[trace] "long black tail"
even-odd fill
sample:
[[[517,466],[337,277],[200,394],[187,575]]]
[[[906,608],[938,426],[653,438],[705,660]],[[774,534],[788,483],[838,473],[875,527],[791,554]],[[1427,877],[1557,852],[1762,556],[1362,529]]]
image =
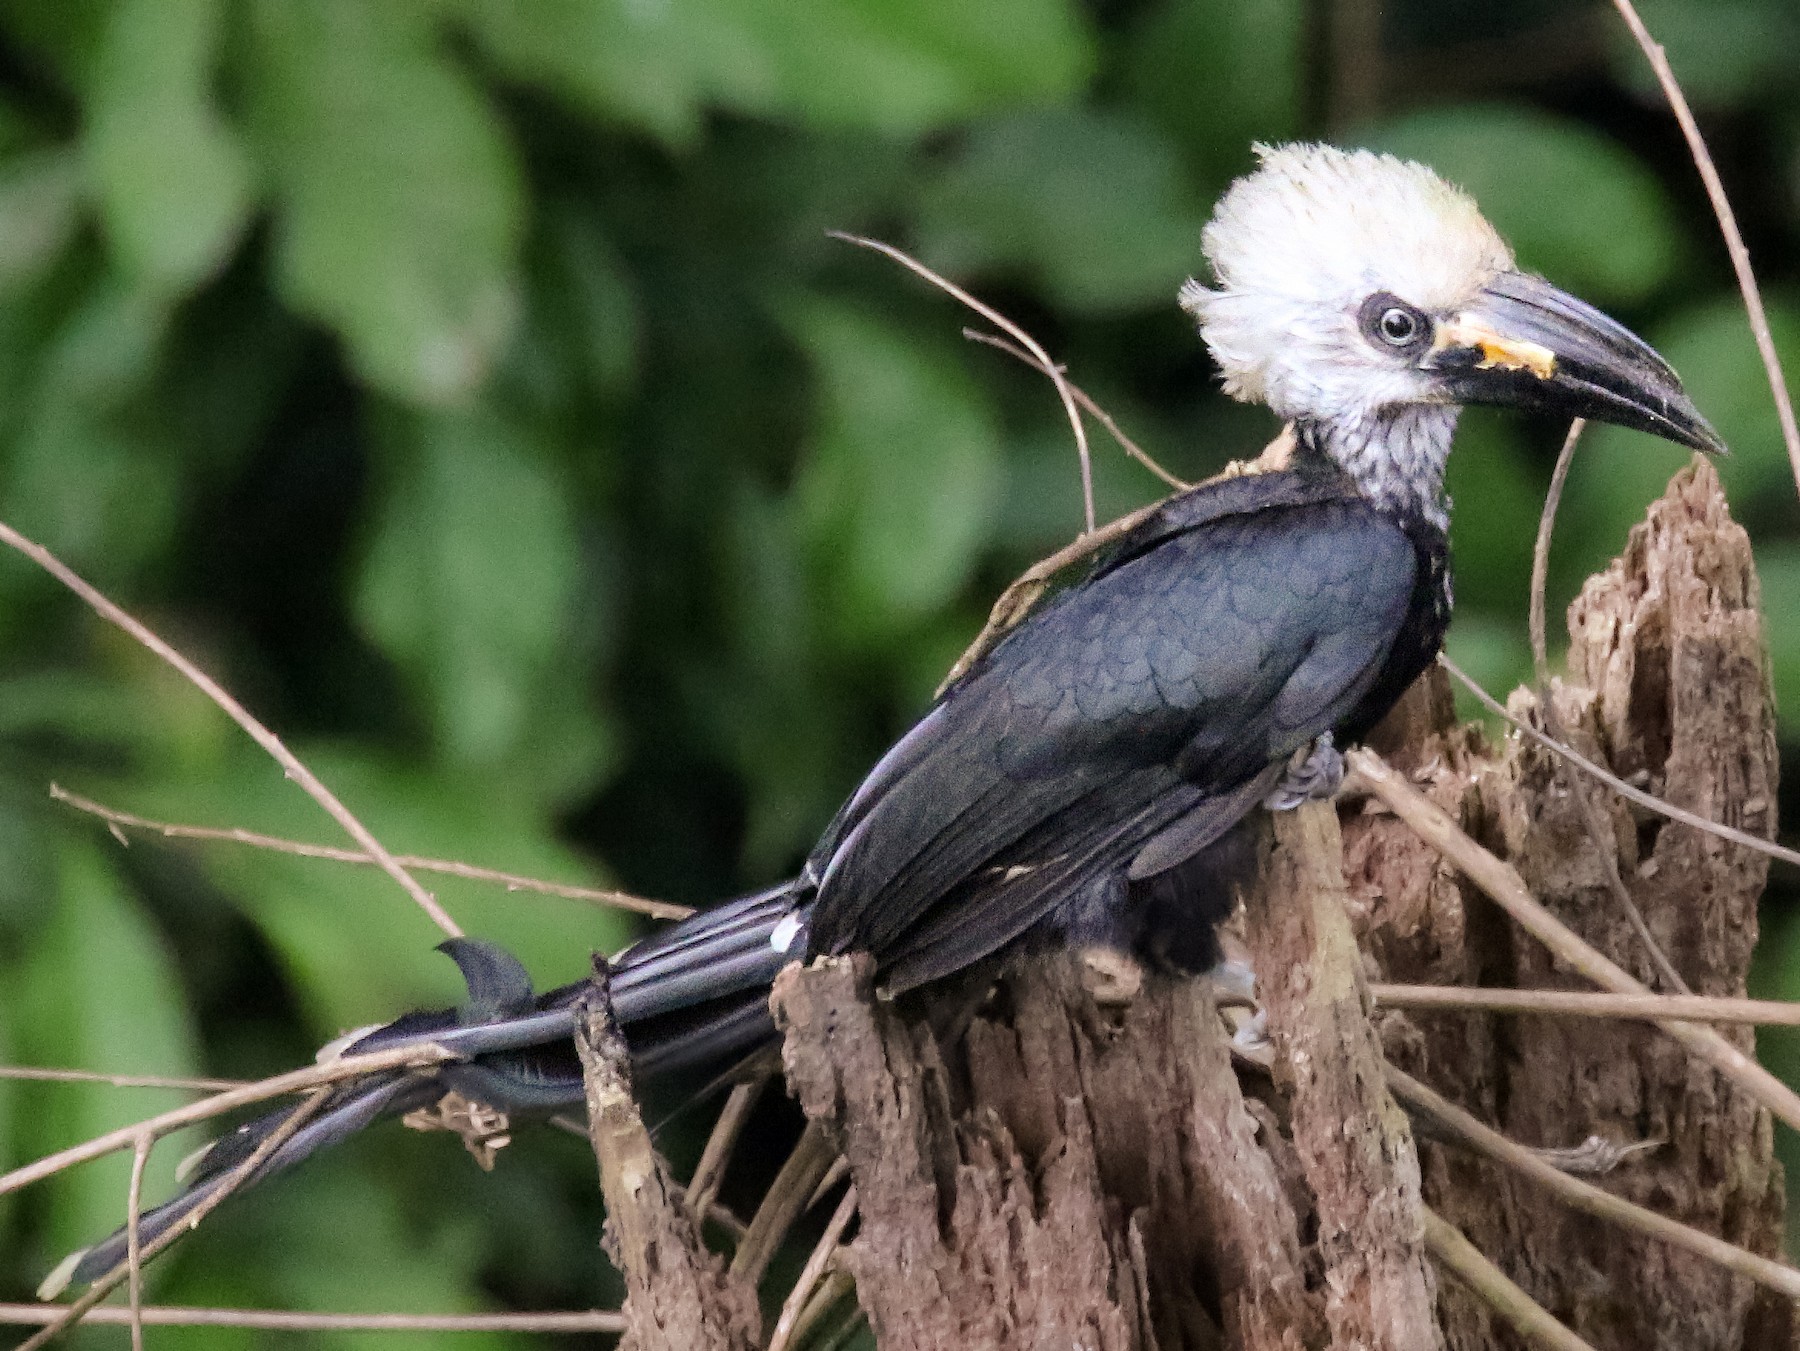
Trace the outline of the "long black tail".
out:
[[[583,1079],[572,1041],[576,1007],[589,983],[577,982],[537,996],[523,967],[502,948],[458,938],[441,945],[463,973],[470,999],[461,1009],[406,1014],[390,1024],[332,1043],[320,1059],[435,1043],[457,1052],[465,1059],[427,1069],[392,1071],[352,1080],[335,1089],[312,1116],[257,1166],[244,1185],[272,1176],[381,1120],[432,1105],[450,1091],[510,1114],[548,1113],[583,1103]],[[626,1038],[640,1082],[682,1073],[721,1072],[774,1038],[767,998],[775,974],[804,949],[805,897],[789,882],[706,910],[627,950],[613,962],[610,986],[614,1015]],[[140,1216],[139,1241],[146,1244],[187,1221],[292,1114],[286,1106],[237,1127],[184,1165],[184,1191]],[[123,1231],[65,1260],[40,1286],[40,1298],[53,1298],[69,1285],[94,1281],[126,1260],[128,1236]]]

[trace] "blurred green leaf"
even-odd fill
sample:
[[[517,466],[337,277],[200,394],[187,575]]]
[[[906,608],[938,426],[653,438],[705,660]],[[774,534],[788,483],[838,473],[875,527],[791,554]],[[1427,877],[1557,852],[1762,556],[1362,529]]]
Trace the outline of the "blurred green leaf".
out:
[[[977,125],[921,190],[919,230],[923,255],[939,269],[958,276],[1003,266],[1031,273],[1061,303],[1074,309],[1107,312],[1172,301],[1175,285],[1197,265],[1201,215],[1185,190],[1176,155],[1154,130],[1130,121],[1068,109],[1007,116]]]
[[[11,993],[21,1049],[31,1063],[123,1074],[185,1075],[199,1072],[178,974],[156,932],[93,844],[64,836],[58,870],[57,905],[18,972]],[[18,1093],[36,1109],[23,1112],[17,1123],[21,1148],[30,1155],[44,1154],[133,1122],[169,1106],[168,1094],[93,1084],[34,1084]],[[107,1234],[125,1220],[130,1158],[128,1151],[69,1172],[44,1184],[54,1241],[72,1250]],[[150,1163],[145,1194],[158,1197],[170,1190],[182,1143],[165,1139]]]
[[[985,403],[959,364],[882,320],[850,307],[817,302],[790,307],[792,326],[814,361],[818,383],[815,429],[795,489],[803,527],[833,599],[826,612],[840,615],[848,633],[871,637],[910,623],[948,598],[967,579],[985,535],[991,502],[999,483],[998,434]]]
[[[1474,105],[1426,110],[1369,130],[1357,139],[1371,147],[1425,163],[1473,194],[1484,213],[1515,248],[1521,265],[1596,303],[1639,302],[1669,278],[1677,262],[1681,243],[1665,194],[1647,167],[1622,147],[1574,121],[1520,108]]]
[[[194,855],[216,883],[269,939],[293,977],[314,1034],[323,1039],[355,1026],[391,1019],[399,1009],[452,1006],[462,995],[455,968],[432,947],[442,936],[391,879],[373,868],[322,862],[246,848],[203,846]],[[547,816],[526,794],[493,792],[488,783],[433,774],[363,754],[301,744],[295,750],[392,851],[448,858],[554,880],[592,883],[595,874],[569,848],[556,842]],[[584,975],[591,951],[615,951],[635,932],[637,922],[622,913],[576,901],[421,874],[421,879],[470,933],[500,942],[518,955],[544,989]],[[159,786],[153,798],[130,797],[127,805],[162,819],[240,826],[286,837],[343,843],[337,828],[257,750],[240,746],[205,775]]]
[[[0,162],[0,303],[11,299],[21,288],[38,279],[69,245],[78,216],[80,176],[73,154],[59,147],[13,155]]]
[[[698,132],[705,90],[705,65],[724,59],[726,53],[705,51],[720,38],[706,23],[706,7],[687,4],[640,4],[617,0],[537,0],[529,5],[510,0],[457,0],[455,12],[506,74],[537,85],[600,116],[633,124],[676,144],[690,143]]]
[[[1251,143],[1288,140],[1300,133],[1307,29],[1304,0],[1188,0],[1146,7],[1130,42],[1124,80],[1133,101],[1171,135],[1185,157],[1198,171],[1207,196],[1219,191],[1231,177],[1249,169]]]
[[[245,225],[251,204],[250,171],[244,150],[210,98],[215,51],[224,14],[224,0],[122,0],[111,15],[92,78],[85,146],[96,194],[115,251],[125,269],[152,289],[184,293],[219,268]]]
[[[451,761],[469,765],[494,763],[513,749],[530,721],[544,681],[569,641],[578,562],[569,487],[552,462],[522,429],[487,413],[396,418],[399,471],[379,511],[356,591],[356,610],[362,625],[425,694],[437,743]]]
[[[1471,410],[1463,415],[1445,478],[1452,498],[1451,539],[1457,604],[1502,613],[1526,610],[1537,519],[1542,507],[1542,492],[1534,482],[1535,476],[1518,443],[1515,419],[1495,410]]]
[[[821,125],[868,126],[906,133],[1016,97],[1066,94],[1084,77],[1091,59],[1074,8],[1059,0],[992,0],[973,6],[953,0],[705,0],[677,5],[561,0],[525,6],[502,0],[460,0],[457,11],[504,69],[607,117],[628,121],[677,144],[694,140],[705,105],[717,103],[753,112],[792,114]]]
[[[294,305],[339,329],[359,370],[370,382],[408,400],[442,404],[462,399],[481,384],[513,324],[517,304],[515,267],[522,231],[522,188],[513,152],[492,110],[448,57],[428,7],[366,4],[352,0],[254,0],[251,78],[254,120],[280,199],[277,238],[277,272]]]
[[[1777,505],[1786,513],[1795,491],[1766,376],[1738,297],[1724,294],[1673,315],[1653,330],[1651,339],[1679,373],[1694,402],[1725,439],[1732,453],[1715,465],[1739,516]],[[1559,530],[1559,574],[1585,576],[1619,551],[1630,526],[1642,518],[1646,505],[1664,492],[1668,478],[1683,464],[1684,451],[1642,433],[1597,424],[1589,429],[1577,453],[1565,499],[1564,528]],[[1800,306],[1787,296],[1771,296],[1767,302],[1771,332],[1787,371],[1800,369]]]
[[[732,101],[757,111],[788,111],[820,124],[876,127],[907,133],[1011,101],[1066,96],[1078,88],[1093,60],[1077,12],[1066,0],[989,0],[977,5],[958,0],[787,0],[783,3],[759,3],[755,0],[711,0],[709,8],[723,30],[715,51],[732,53],[732,61],[711,71]]]
[[[1636,0],[1637,11],[1655,40],[1664,47],[1685,95],[1698,105],[1724,105],[1777,91],[1783,82],[1792,82],[1794,44],[1800,41],[1800,17],[1787,0]],[[1660,105],[1664,99],[1652,68],[1624,25],[1616,25],[1612,40],[1615,69],[1636,89]]]
[[[1757,557],[1757,568],[1761,584],[1765,639],[1768,644],[1777,706],[1791,717],[1800,709],[1800,624],[1794,621],[1800,614],[1800,542],[1783,541],[1760,548]],[[1796,968],[1795,983],[1800,983],[1800,968]]]

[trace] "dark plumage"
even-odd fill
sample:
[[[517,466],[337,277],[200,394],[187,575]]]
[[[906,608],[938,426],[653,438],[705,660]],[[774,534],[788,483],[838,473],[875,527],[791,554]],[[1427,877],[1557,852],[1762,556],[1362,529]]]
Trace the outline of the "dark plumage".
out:
[[[1527,403],[1637,425],[1703,450],[1718,444],[1660,357],[1611,321],[1512,267],[1510,253],[1465,198],[1416,165],[1317,146],[1281,150],[1228,193],[1206,237],[1221,289],[1184,289],[1234,393],[1267,401],[1290,420],[1292,450],[1285,467],[1213,481],[1172,497],[965,673],[875,767],[827,828],[796,880],[698,914],[618,957],[609,992],[641,1077],[713,1074],[774,1036],[766,996],[778,969],[799,957],[868,951],[888,989],[906,991],[1033,943],[1109,946],[1160,966],[1199,971],[1217,958],[1213,932],[1244,862],[1238,825],[1281,784],[1291,757],[1329,734],[1339,746],[1362,738],[1438,652],[1451,613],[1443,470],[1459,402]],[[350,1043],[351,1052],[430,1041],[458,1051],[463,1062],[350,1082],[261,1169],[274,1172],[382,1117],[432,1103],[447,1090],[514,1112],[544,1111],[581,1102],[581,1079],[569,1040],[582,983],[534,997],[524,969],[488,944],[446,944],[470,986],[463,1010],[411,1015]],[[283,1114],[244,1125],[206,1158],[185,1195],[145,1216],[146,1237],[177,1225]],[[118,1235],[49,1281],[93,1279],[124,1256]]]

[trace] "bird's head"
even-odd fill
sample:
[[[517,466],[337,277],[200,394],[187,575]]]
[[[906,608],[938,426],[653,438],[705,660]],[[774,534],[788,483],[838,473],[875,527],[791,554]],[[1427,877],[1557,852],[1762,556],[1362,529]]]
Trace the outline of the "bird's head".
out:
[[[1468,196],[1421,165],[1366,151],[1302,144],[1258,149],[1261,165],[1226,191],[1202,237],[1216,286],[1189,280],[1180,293],[1236,398],[1267,404],[1286,420],[1325,426],[1363,426],[1404,409],[1482,403],[1514,405],[1618,423],[1714,454],[1725,447],[1686,396],[1675,373],[1651,347],[1601,312],[1516,267],[1511,251]]]

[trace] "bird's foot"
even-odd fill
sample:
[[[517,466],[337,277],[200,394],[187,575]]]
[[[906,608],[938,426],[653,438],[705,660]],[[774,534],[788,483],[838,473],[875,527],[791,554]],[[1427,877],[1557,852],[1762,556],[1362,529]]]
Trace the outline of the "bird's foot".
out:
[[[1264,806],[1275,811],[1292,810],[1310,800],[1332,798],[1341,786],[1345,775],[1344,757],[1335,747],[1332,734],[1326,731],[1313,741],[1309,747],[1303,747],[1291,756],[1283,778],[1264,799]]]
[[[1220,961],[1205,973],[1205,979],[1212,985],[1215,1002],[1222,1007],[1257,1007],[1255,970],[1247,962],[1228,958]]]
[[[1268,1029],[1266,1010],[1259,1010],[1235,1026],[1231,1038],[1231,1053],[1244,1060],[1266,1068],[1273,1063],[1274,1047]]]
[[[1089,946],[1081,950],[1080,978],[1083,987],[1096,1004],[1111,1007],[1125,1006],[1134,1002],[1142,990],[1145,978],[1144,966],[1131,955],[1113,948],[1101,946]]]

